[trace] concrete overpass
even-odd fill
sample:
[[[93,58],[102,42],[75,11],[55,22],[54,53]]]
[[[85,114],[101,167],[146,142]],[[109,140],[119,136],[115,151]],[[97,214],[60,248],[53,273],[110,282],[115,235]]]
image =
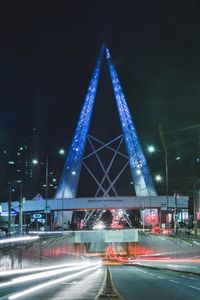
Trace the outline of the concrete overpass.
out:
[[[140,197],[132,196],[120,196],[118,197],[95,197],[79,198],[57,199],[47,199],[26,200],[23,206],[23,212],[30,212],[41,211],[39,212],[45,211],[46,203],[48,212],[52,211],[71,210],[93,210],[116,209],[122,209],[131,210],[145,208],[157,208],[163,210],[165,210],[167,206],[170,208],[187,209],[189,197],[187,196],[181,196],[176,200],[174,196],[138,196]],[[19,201],[12,201],[12,207],[19,213]],[[8,211],[8,203],[5,201],[2,205],[2,211]]]

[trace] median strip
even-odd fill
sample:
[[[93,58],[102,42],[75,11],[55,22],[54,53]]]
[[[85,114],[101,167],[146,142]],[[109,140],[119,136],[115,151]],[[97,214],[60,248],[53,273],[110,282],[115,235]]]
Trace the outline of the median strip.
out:
[[[112,279],[112,275],[108,267],[107,266],[105,277],[102,288],[100,290],[98,294],[95,298],[95,300],[102,299],[108,299],[123,300],[123,298],[120,294],[115,287],[113,282]]]

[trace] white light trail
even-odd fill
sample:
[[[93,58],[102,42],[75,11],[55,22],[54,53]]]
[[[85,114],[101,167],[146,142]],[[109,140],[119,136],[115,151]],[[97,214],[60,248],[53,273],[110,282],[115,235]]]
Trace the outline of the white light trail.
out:
[[[80,270],[84,268],[98,264],[96,263],[85,262],[80,265],[71,267],[68,266],[62,269],[47,271],[34,274],[30,275],[22,276],[18,277],[6,282],[0,283],[0,288],[12,285],[14,285],[17,283],[23,283],[28,281],[37,280],[41,278],[46,278],[51,277],[55,275],[58,275],[72,271]]]
[[[58,283],[62,282],[66,280],[71,280],[77,277],[78,276],[83,275],[89,271],[94,271],[94,270],[99,268],[101,264],[95,264],[97,265],[90,268],[85,269],[87,270],[83,270],[72,275],[70,275],[57,279],[46,282],[42,284],[36,285],[33,287],[25,290],[21,292],[19,292],[8,297],[9,300],[17,299],[23,296],[27,295],[44,288],[50,286],[54,285]]]
[[[49,266],[40,267],[28,268],[18,270],[17,268],[16,270],[2,271],[0,273],[0,277],[16,275],[17,274],[31,273],[36,272],[40,272],[48,270],[57,269],[66,267],[70,267],[78,265],[80,266],[80,263],[69,263],[67,264],[60,264]]]
[[[11,238],[3,239],[0,240],[0,244],[5,244],[15,242],[24,242],[28,241],[35,240],[39,239],[39,236],[27,236],[25,237],[15,237]]]

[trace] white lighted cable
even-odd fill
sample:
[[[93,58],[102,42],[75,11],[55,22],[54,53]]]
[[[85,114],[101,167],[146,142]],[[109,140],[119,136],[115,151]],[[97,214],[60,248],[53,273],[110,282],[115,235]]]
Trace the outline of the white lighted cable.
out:
[[[62,269],[48,271],[37,273],[38,274],[29,275],[18,277],[6,282],[0,283],[0,288],[12,285],[14,285],[17,283],[23,283],[29,281],[36,280],[42,278],[46,278],[51,277],[55,275],[58,275],[72,271],[81,270],[81,269],[89,267],[91,265],[88,263],[86,264],[82,264],[84,265],[69,268],[69,267]]]
[[[24,237],[17,237],[2,239],[0,239],[0,244],[5,244],[15,242],[21,242],[26,241],[35,240],[39,239],[39,236],[28,236]]]
[[[66,280],[71,280],[77,277],[78,276],[82,275],[89,272],[94,271],[94,270],[99,268],[100,266],[100,264],[99,264],[96,266],[92,267],[85,270],[83,270],[75,274],[70,275],[57,279],[46,282],[42,284],[36,285],[33,287],[9,296],[8,299],[10,300],[17,299],[23,296],[27,295],[44,288],[62,282]]]

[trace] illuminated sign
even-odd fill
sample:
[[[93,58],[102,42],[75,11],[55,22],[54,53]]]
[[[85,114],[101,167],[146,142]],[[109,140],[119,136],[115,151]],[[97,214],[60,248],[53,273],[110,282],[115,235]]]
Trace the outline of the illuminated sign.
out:
[[[196,212],[196,218],[199,222],[200,218],[200,211]]]
[[[9,214],[8,210],[4,211],[3,210],[0,214],[2,215],[0,216],[8,216]],[[17,214],[17,212],[13,209],[11,209],[10,214],[12,216],[16,216]]]
[[[153,225],[153,226],[158,224],[159,220],[158,219],[158,210],[156,209],[144,209],[143,213],[144,215],[143,214],[144,225]]]
[[[42,218],[42,214],[38,213],[34,213],[36,214],[33,214],[33,218],[36,219],[41,219]]]

